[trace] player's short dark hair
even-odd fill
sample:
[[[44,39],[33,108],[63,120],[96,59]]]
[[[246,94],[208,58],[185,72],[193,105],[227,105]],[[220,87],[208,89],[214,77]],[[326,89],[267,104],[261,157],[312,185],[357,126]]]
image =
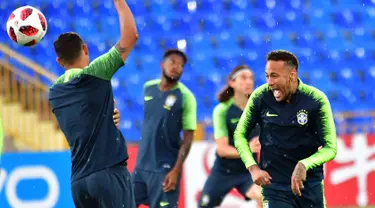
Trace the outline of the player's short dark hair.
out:
[[[81,54],[82,46],[84,43],[82,39],[77,33],[72,32],[68,32],[60,35],[58,37],[54,42],[54,49],[56,53],[57,56],[63,61],[69,64],[72,64]]]
[[[286,65],[288,65],[294,68],[298,71],[299,62],[297,56],[292,53],[286,50],[274,50],[267,54],[266,60],[269,61],[284,61]]]
[[[164,53],[163,58],[163,60],[167,58],[172,55],[178,55],[182,57],[184,61],[184,64],[188,63],[187,62],[187,57],[185,53],[178,49],[169,49]]]

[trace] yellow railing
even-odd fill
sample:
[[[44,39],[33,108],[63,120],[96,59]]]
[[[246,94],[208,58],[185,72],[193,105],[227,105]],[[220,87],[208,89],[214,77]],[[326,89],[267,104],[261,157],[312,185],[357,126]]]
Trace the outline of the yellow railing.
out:
[[[65,149],[67,146],[61,132],[58,128],[55,118],[52,114],[51,107],[47,99],[48,87],[40,81],[43,78],[48,80],[52,83],[58,78],[30,60],[4,45],[0,43],[0,51],[5,55],[5,59],[0,60],[0,96],[5,106],[15,106],[15,111],[11,113],[6,111],[3,120],[8,122],[4,127],[6,133],[15,138],[21,139],[23,143],[27,145],[32,150],[52,150]],[[18,62],[29,69],[34,71],[35,75],[31,76],[9,64],[9,58]],[[22,114],[17,114],[19,110],[26,113]],[[15,112],[18,116],[14,116]],[[33,121],[33,116],[35,117]]]

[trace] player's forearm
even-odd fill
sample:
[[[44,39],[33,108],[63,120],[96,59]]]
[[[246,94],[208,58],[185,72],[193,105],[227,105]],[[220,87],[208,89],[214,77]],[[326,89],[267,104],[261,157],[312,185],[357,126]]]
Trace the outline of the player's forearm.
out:
[[[253,109],[254,107],[254,102],[250,99],[241,117],[234,133],[234,143],[240,157],[243,162],[248,169],[250,166],[257,164],[254,158],[247,139],[246,136],[247,131],[251,131],[254,127],[256,123],[255,122]]]
[[[310,170],[311,169],[322,165],[332,160],[336,157],[337,149],[331,146],[325,146],[317,152],[311,156],[303,160],[299,161],[300,162],[305,166],[306,170]]]
[[[125,1],[126,0],[114,0],[114,3],[119,16],[120,30],[120,39],[118,43],[117,42],[116,47],[120,53],[124,61],[134,46],[138,38],[138,34],[136,25],[134,17],[130,9]]]
[[[225,158],[236,159],[240,158],[240,154],[239,156],[237,149],[234,147],[227,145],[226,146],[220,147],[217,148],[217,152],[219,156]]]
[[[320,110],[318,114],[318,118],[316,121],[317,131],[319,136],[323,139],[325,143],[321,149],[311,156],[299,162],[301,162],[305,167],[307,171],[315,167],[323,165],[323,164],[332,160],[336,157],[337,151],[337,141],[336,130],[333,116],[329,101],[327,97],[323,93],[319,100],[321,105]]]
[[[178,173],[182,172],[184,162],[188,155],[190,151],[191,146],[193,139],[194,131],[190,131],[187,133],[184,132],[184,137],[179,151],[177,160],[175,165],[173,169],[176,171],[180,172]]]
[[[241,133],[236,130],[235,132],[234,139],[234,143],[239,155],[241,159],[245,165],[246,168],[248,168],[251,166],[256,164],[256,162],[254,158],[253,159],[253,155],[247,140],[244,134]]]

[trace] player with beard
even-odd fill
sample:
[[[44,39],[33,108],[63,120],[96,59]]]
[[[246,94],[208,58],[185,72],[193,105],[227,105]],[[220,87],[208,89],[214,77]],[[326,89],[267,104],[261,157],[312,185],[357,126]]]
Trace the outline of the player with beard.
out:
[[[133,173],[133,182],[136,201],[137,205],[143,204],[148,205],[152,208],[163,207],[177,207],[179,194],[179,183],[182,170],[183,164],[189,152],[197,124],[197,117],[196,112],[197,108],[196,99],[190,90],[179,81],[188,58],[184,53],[175,49],[165,51],[161,64],[162,74],[161,79],[148,81],[144,85],[144,116],[142,133],[142,137],[139,144],[139,151],[135,169]],[[183,129],[183,138],[181,141],[180,134]]]

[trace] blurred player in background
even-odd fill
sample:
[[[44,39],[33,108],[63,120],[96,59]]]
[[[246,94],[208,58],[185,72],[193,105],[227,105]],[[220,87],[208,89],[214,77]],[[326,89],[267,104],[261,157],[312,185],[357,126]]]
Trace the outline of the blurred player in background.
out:
[[[243,161],[250,172],[253,180],[257,184],[263,186],[263,207],[293,208],[297,207],[302,208],[310,207],[319,208],[325,207],[325,203],[323,187],[323,164],[335,158],[337,150],[336,131],[333,117],[329,101],[324,93],[317,89],[303,83],[298,77],[298,59],[294,54],[283,50],[271,51],[267,56],[266,72],[267,84],[262,85],[253,92],[237,126],[234,137],[235,145]],[[257,123],[261,126],[260,137],[261,149],[260,168],[254,160],[247,138],[247,132],[253,129]]]
[[[234,146],[233,134],[244,109],[245,109],[248,99],[254,88],[254,73],[246,66],[242,65],[234,68],[228,78],[228,83],[218,95],[219,104],[215,108],[213,114],[214,135],[217,147],[217,156],[213,167],[210,174],[205,183],[199,202],[199,207],[204,208],[212,208],[220,205],[228,192],[235,187],[247,200],[254,199],[257,201],[258,207],[261,207],[261,197],[260,187],[254,184],[237,151]],[[260,144],[258,140],[259,128],[257,128],[252,131],[249,131],[246,137],[249,142],[252,152],[255,153],[260,151]]]
[[[137,205],[143,204],[148,205],[152,208],[163,207],[177,207],[179,195],[180,176],[182,172],[183,163],[188,155],[197,125],[197,117],[196,113],[197,109],[196,99],[190,90],[179,81],[188,57],[182,52],[178,50],[169,50],[165,52],[161,65],[162,73],[161,79],[148,81],[144,86],[144,117],[142,135],[139,145],[139,150],[135,170],[133,174],[134,191]],[[183,139],[181,140],[180,135],[182,129],[183,131]]]
[[[73,199],[76,207],[90,208],[97,207],[135,207],[134,194],[129,173],[126,166],[128,156],[126,144],[123,136],[116,126],[114,120],[114,102],[110,80],[119,68],[123,66],[125,61],[136,42],[138,36],[134,18],[125,0],[114,0],[114,4],[118,13],[121,33],[119,42],[107,53],[89,63],[88,48],[78,34],[72,32],[61,34],[54,43],[58,63],[67,70],[50,89],[49,98],[55,115],[60,127],[69,143],[71,151],[72,168],[71,185]]]

